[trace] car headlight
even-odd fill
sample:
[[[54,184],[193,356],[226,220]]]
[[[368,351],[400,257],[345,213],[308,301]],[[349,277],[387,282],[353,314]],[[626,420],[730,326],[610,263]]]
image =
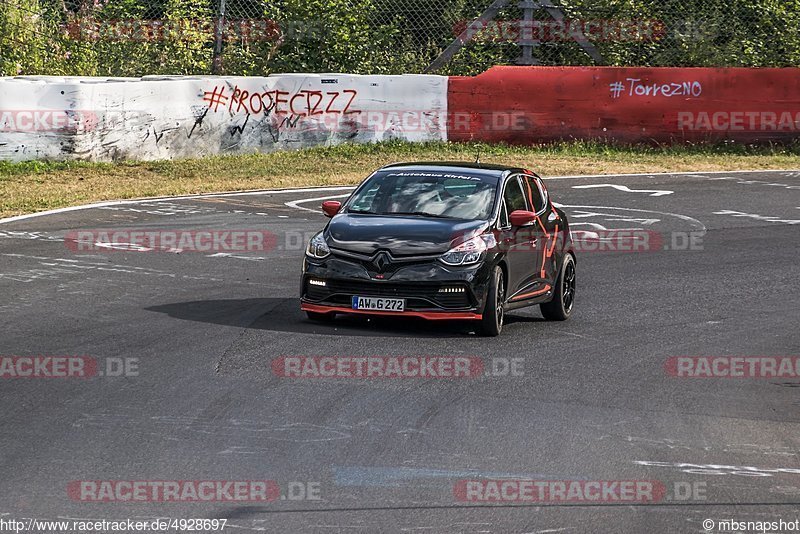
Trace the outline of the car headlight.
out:
[[[490,233],[477,236],[469,240],[446,252],[440,257],[440,261],[448,265],[468,265],[477,263],[483,259],[484,252],[497,244],[493,234]]]
[[[322,231],[313,237],[309,242],[306,252],[307,256],[317,259],[321,259],[330,255],[330,250],[323,236]]]

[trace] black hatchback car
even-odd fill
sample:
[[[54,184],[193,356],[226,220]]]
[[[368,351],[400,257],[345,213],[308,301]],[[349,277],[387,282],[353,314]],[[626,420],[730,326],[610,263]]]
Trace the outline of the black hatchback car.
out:
[[[337,201],[325,201],[321,208],[332,221],[309,241],[304,260],[301,293],[301,307],[312,320],[331,320],[338,313],[421,317],[430,320],[461,319],[479,321],[482,334],[493,336],[501,333],[505,311],[539,304],[545,319],[567,320],[573,311],[576,283],[576,262],[566,214],[552,204],[542,179],[533,172],[520,168],[494,165],[437,162],[393,164],[382,168],[363,181],[343,204]]]

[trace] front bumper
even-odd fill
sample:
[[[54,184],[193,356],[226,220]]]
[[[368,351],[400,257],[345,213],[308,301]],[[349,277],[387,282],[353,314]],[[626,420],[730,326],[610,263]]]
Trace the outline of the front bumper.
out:
[[[378,316],[397,316],[416,317],[431,320],[481,320],[483,315],[471,312],[422,311],[407,310],[402,312],[381,311],[373,310],[355,310],[347,307],[315,304],[303,301],[301,301],[301,310],[319,313],[341,313],[365,315]]]
[[[392,316],[409,316],[435,320],[440,319],[461,319],[476,320],[481,319],[488,285],[488,268],[483,264],[468,267],[450,268],[436,261],[425,261],[405,263],[386,273],[373,273],[363,264],[348,258],[332,256],[320,261],[305,260],[301,288],[301,310],[321,313],[345,313]],[[352,296],[402,298],[406,300],[405,311],[401,312],[362,310],[354,310],[351,306]]]

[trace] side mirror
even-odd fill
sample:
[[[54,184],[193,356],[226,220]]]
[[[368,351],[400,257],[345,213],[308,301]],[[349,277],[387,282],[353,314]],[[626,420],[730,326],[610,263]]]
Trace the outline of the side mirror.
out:
[[[510,221],[513,226],[525,226],[532,223],[536,220],[537,215],[533,212],[522,210],[515,210],[510,215]]]
[[[330,218],[337,214],[342,206],[341,202],[333,200],[327,200],[322,203],[322,210],[325,215]]]

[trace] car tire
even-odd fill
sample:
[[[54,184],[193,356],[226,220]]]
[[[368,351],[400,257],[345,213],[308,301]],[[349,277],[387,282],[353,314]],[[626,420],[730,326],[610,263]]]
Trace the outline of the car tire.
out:
[[[541,312],[545,319],[553,321],[563,321],[569,319],[572,313],[574,306],[576,283],[576,277],[575,260],[571,254],[567,254],[563,262],[556,284],[555,292],[553,298],[550,302],[540,304]]]
[[[481,321],[481,334],[488,337],[494,337],[499,335],[503,329],[504,312],[505,290],[503,272],[501,268],[496,266],[492,275],[487,292],[487,297]]]
[[[307,317],[311,320],[317,322],[331,322],[335,317],[335,313],[322,313],[318,312],[306,311]]]

